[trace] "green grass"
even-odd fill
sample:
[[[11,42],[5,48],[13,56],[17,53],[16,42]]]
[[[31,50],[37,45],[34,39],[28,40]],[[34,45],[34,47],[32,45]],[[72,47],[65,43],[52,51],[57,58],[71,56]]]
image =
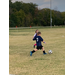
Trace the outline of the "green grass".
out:
[[[35,43],[36,42],[32,40],[34,33],[34,31],[37,29],[33,28],[31,29],[27,29],[23,28],[25,29],[12,29],[14,30],[10,29],[9,32],[9,74],[25,75],[65,75],[65,28],[40,28],[37,30],[41,31],[42,35],[41,35],[46,43],[47,44],[42,43],[44,47],[46,52],[48,52],[50,49],[54,52],[51,54],[43,55],[42,50],[40,50],[36,52],[31,56],[30,55],[30,51],[33,50],[33,46]]]

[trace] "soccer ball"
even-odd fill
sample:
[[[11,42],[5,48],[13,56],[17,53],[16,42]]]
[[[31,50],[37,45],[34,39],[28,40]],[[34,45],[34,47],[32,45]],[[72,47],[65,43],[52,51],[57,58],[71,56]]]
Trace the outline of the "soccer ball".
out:
[[[51,54],[52,54],[52,50],[49,50],[48,53]]]

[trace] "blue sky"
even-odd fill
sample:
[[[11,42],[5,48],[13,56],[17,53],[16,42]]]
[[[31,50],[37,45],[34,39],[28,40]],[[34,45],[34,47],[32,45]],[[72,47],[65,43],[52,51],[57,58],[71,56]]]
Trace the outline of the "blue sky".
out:
[[[41,9],[44,8],[50,8],[50,0],[12,0],[12,2],[18,1],[22,1],[26,3],[31,3],[29,2],[35,3],[39,6],[37,7]],[[51,8],[58,11],[62,11],[61,12],[65,11],[65,0],[51,0]]]

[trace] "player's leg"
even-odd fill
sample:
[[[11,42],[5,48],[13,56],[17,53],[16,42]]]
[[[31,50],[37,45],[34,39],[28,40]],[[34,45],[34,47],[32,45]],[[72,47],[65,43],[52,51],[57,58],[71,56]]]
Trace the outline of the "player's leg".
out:
[[[32,50],[34,51],[30,51],[30,55],[31,57],[33,53],[37,51],[37,49]]]
[[[33,48],[34,46],[34,49],[37,44],[34,44]]]
[[[43,54],[47,54],[45,51],[44,47],[42,47]]]
[[[31,52],[33,53],[37,51],[39,49],[35,49]]]

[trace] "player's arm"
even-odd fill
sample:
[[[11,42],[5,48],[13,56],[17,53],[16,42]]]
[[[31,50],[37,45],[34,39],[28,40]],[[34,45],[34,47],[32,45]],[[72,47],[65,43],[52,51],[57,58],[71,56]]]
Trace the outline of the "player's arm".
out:
[[[36,35],[36,32],[33,37],[33,39]]]
[[[34,37],[33,40],[36,40],[36,37]]]
[[[42,42],[46,44],[43,40]]]
[[[43,39],[41,36],[41,41],[46,44]]]

